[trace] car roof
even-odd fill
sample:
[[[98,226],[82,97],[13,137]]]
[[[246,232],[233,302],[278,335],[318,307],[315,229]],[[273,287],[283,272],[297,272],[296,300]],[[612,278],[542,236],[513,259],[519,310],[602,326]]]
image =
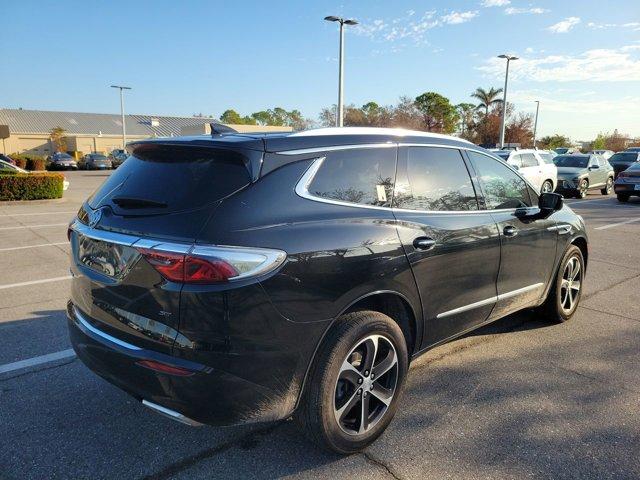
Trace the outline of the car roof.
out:
[[[429,144],[478,147],[466,140],[451,136],[434,133],[392,128],[352,127],[345,127],[335,128],[331,127],[294,132],[260,133],[232,133],[209,136],[204,135],[184,137],[176,137],[152,139],[133,142],[129,144],[132,149],[139,145],[156,143],[165,144],[178,144],[198,146],[241,147],[270,152],[278,152],[313,149],[321,149],[325,147],[349,145],[394,143],[398,142],[416,144]]]

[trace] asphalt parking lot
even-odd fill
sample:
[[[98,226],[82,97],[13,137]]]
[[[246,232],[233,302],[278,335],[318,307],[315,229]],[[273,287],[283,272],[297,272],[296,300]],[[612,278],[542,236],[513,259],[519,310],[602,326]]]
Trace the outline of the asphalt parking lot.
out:
[[[64,311],[69,288],[67,225],[83,201],[109,173],[102,172],[68,172],[71,185],[62,201],[8,204],[0,202],[0,479],[46,478],[185,478],[474,478],[640,478],[640,200],[619,205],[615,198],[591,194],[584,200],[567,201],[586,220],[591,243],[585,293],[576,316],[566,324],[549,326],[530,311],[512,316],[431,352],[414,362],[398,414],[385,434],[362,454],[344,457],[325,453],[308,443],[292,421],[231,428],[189,428],[153,413],[85,368],[69,349]]]

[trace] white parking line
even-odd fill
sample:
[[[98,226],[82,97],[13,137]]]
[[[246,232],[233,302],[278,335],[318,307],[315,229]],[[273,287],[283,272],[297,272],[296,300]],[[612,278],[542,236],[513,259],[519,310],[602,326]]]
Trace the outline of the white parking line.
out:
[[[0,285],[0,290],[12,288],[40,284],[67,280],[73,277],[69,275],[67,276],[50,278],[46,279],[36,280],[30,281],[11,284]]]
[[[640,217],[636,218],[635,218],[620,222],[606,225],[598,227],[595,227],[594,230],[603,230],[617,227],[618,226],[632,223],[640,221]]]
[[[41,248],[39,247],[55,246],[66,245],[70,242],[61,242],[57,243],[53,243],[41,244],[24,246],[14,247],[4,248],[0,248],[0,252],[12,251],[19,250],[34,248]]]
[[[67,226],[70,224],[66,223],[59,223],[57,224],[51,224],[29,225],[20,226],[8,227],[0,227],[0,230],[15,230],[20,229],[37,228],[54,227],[63,226]]]
[[[574,204],[580,204],[590,202],[599,201],[612,200],[615,198],[613,197],[603,197],[605,198],[587,199],[574,199],[568,200],[570,199],[565,199],[565,202],[571,205]]]
[[[24,360],[2,365],[0,365],[0,374],[6,373],[31,367],[63,359],[75,357],[75,353],[73,349],[69,349],[60,351],[49,354],[34,357]]]
[[[55,212],[49,212],[27,213],[14,213],[0,212],[0,215],[11,216],[9,217],[24,216],[48,215],[67,214],[74,214],[77,212],[73,211],[59,211]]]

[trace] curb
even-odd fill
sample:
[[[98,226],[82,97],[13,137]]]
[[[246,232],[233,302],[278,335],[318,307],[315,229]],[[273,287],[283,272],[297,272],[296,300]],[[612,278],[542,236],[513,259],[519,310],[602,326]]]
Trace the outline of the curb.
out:
[[[54,199],[30,200],[10,200],[0,201],[0,206],[15,205],[40,205],[55,204],[59,204],[67,202],[67,199],[63,197],[64,198]]]

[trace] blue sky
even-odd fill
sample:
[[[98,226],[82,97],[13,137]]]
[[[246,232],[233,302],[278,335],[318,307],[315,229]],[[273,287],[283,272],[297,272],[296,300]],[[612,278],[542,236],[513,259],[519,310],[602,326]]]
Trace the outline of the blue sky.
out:
[[[3,54],[0,69],[0,107],[95,112],[119,112],[117,92],[108,86],[117,82],[135,88],[126,97],[127,113],[192,115],[198,113],[218,115],[230,107],[244,114],[276,106],[299,109],[307,116],[316,118],[321,108],[336,102],[338,27],[321,19],[329,14],[355,17],[361,25],[347,29],[345,102],[360,105],[372,100],[382,104],[395,103],[400,95],[415,96],[425,91],[438,91],[456,103],[470,100],[469,95],[477,87],[503,86],[504,64],[494,56],[508,51],[522,58],[512,64],[508,97],[521,110],[534,110],[534,100],[541,100],[539,134],[566,133],[576,140],[593,138],[599,131],[618,131],[640,137],[640,2],[636,0],[603,1],[583,0],[541,1],[503,0],[444,1],[254,1],[75,1],[39,2],[24,0],[2,0],[3,24],[0,33]]]

